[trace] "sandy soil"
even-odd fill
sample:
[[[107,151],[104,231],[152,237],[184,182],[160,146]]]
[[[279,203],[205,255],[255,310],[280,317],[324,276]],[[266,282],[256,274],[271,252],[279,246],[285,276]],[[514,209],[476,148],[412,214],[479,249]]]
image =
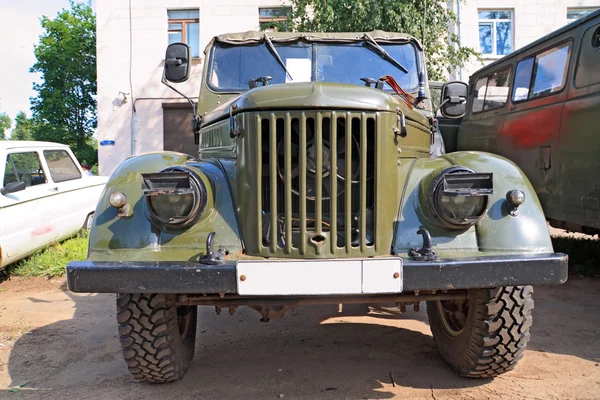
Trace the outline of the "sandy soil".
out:
[[[337,306],[308,306],[294,310],[281,319],[263,324],[254,310],[240,309],[231,317],[225,312],[218,317],[210,307],[201,307],[196,357],[183,381],[165,385],[148,385],[136,383],[128,374],[121,356],[116,329],[114,295],[75,295],[67,291],[62,280],[13,280],[0,284],[0,398],[80,399],[84,398],[117,399],[173,398],[180,399],[371,399],[405,398],[409,399],[600,399],[600,280],[572,277],[567,284],[556,287],[536,288],[532,340],[524,358],[514,371],[493,380],[470,380],[457,377],[437,354],[424,311],[399,314],[396,308],[357,306],[345,306],[340,313]],[[19,393],[10,393],[7,388],[28,382]]]

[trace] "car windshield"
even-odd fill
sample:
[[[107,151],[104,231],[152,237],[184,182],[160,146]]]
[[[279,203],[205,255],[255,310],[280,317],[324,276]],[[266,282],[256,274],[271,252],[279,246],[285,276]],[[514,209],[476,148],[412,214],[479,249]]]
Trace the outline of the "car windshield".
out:
[[[365,85],[360,79],[366,77],[377,79],[385,75],[392,75],[405,91],[414,92],[418,87],[417,51],[414,45],[409,43],[399,44],[379,44],[393,58],[408,70],[407,74],[363,42],[339,44],[299,42],[286,44],[275,43],[274,47],[288,70],[289,76],[265,43],[239,46],[216,43],[210,56],[207,80],[212,90],[224,92],[241,92],[249,89],[248,82],[264,76],[273,77],[269,84],[318,81]],[[386,86],[385,90],[392,90]]]

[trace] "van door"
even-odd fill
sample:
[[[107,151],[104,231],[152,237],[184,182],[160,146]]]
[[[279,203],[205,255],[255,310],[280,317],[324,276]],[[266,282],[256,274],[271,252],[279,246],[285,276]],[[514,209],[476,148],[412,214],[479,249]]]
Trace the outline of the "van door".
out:
[[[563,109],[559,141],[561,161],[561,168],[558,173],[560,184],[556,192],[563,194],[561,206],[554,218],[560,221],[568,221],[584,227],[600,228],[600,181],[597,176],[600,169],[600,17],[589,21],[581,27],[574,56],[574,71],[566,101]]]
[[[5,234],[2,240],[2,248],[7,258],[14,258],[22,254],[31,252],[49,243],[55,239],[57,233],[55,227],[49,223],[48,217],[51,213],[51,203],[50,198],[56,194],[56,188],[47,180],[47,173],[44,169],[40,160],[38,152],[34,151],[8,153],[3,161],[5,165],[5,172],[3,178],[3,186],[11,182],[25,182],[27,186],[24,190],[4,195],[2,219]]]
[[[551,218],[553,198],[558,195],[558,163],[559,155],[558,138],[564,101],[566,97],[565,85],[567,80],[572,41],[568,40],[553,46],[535,55],[521,60],[517,63],[511,98],[512,102],[503,127],[498,138],[498,153],[508,158],[519,165],[534,186],[547,217]]]

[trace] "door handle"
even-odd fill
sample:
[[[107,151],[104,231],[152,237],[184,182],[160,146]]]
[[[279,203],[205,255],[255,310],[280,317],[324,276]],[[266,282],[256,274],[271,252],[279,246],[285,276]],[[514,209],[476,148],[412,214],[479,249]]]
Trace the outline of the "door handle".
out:
[[[59,188],[57,187],[53,187],[55,188],[50,188],[49,191],[52,192],[58,192]]]

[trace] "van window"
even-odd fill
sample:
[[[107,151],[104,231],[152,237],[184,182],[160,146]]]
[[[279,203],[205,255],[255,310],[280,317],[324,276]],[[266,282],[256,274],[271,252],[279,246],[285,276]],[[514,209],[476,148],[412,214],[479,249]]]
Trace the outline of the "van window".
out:
[[[504,107],[508,99],[509,87],[508,83],[510,72],[510,68],[505,68],[504,70],[498,71],[491,75],[488,81],[485,100],[483,109],[486,111]]]
[[[26,152],[22,153],[16,153],[8,154],[6,160],[4,181],[3,184],[4,188],[8,183],[15,182],[26,182],[27,187],[36,185],[46,183],[46,178],[39,159],[37,152]]]
[[[472,112],[475,113],[501,108],[506,104],[509,92],[509,87],[510,67],[507,67],[502,70],[497,71],[490,75],[479,79],[476,84],[473,99]]]
[[[541,53],[532,58],[521,60],[517,65],[514,85],[512,96],[513,102],[516,102],[548,95],[559,92],[564,88],[568,67],[568,63],[571,45],[568,43],[548,50]]]
[[[514,87],[513,91],[512,100],[516,102],[517,101],[526,100],[528,97],[531,80],[535,58],[530,58],[521,61],[517,64],[514,82]]]
[[[483,111],[483,106],[485,99],[485,94],[487,87],[487,83],[488,77],[481,77],[477,82],[475,86],[475,91],[473,99],[472,112],[475,113]]]
[[[562,90],[566,80],[568,60],[570,52],[570,44],[566,44],[561,47],[549,50],[536,56],[535,75],[532,92],[530,97],[537,97],[558,92]]]
[[[57,183],[80,178],[82,177],[81,173],[69,155],[66,150],[45,150],[44,155],[53,181]]]

